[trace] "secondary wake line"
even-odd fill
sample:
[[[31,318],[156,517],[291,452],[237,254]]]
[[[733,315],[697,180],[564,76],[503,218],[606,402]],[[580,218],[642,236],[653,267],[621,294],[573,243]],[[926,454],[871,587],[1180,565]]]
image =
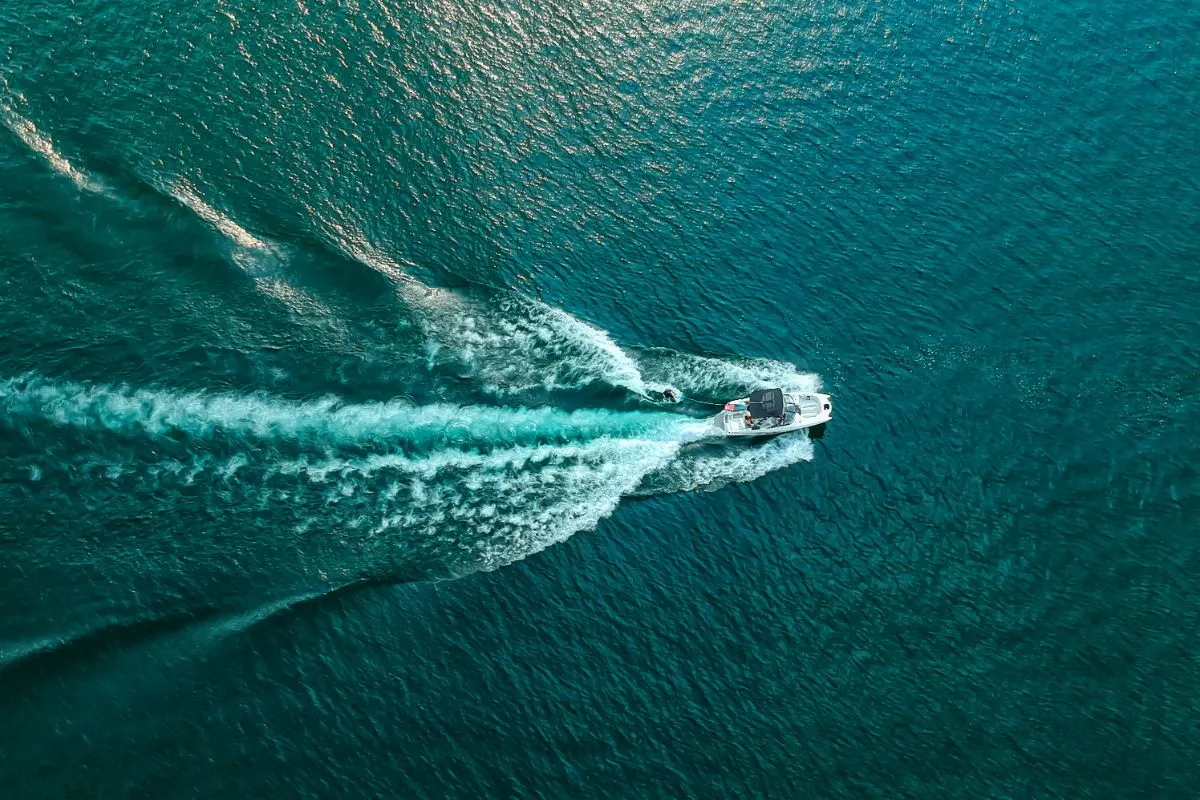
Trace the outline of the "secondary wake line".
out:
[[[0,121],[27,147],[41,158],[53,171],[69,180],[79,189],[90,193],[107,194],[109,189],[104,182],[72,164],[55,146],[50,137],[41,132],[33,122],[17,112],[7,98],[7,85],[0,77]],[[20,99],[19,94],[13,99]]]

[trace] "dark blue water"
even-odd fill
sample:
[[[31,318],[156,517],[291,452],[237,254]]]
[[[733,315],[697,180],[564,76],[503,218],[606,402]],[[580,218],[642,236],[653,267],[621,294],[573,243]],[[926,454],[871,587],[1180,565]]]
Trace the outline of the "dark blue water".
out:
[[[1200,641],[1199,445],[1200,9],[1187,3],[916,3],[406,4],[383,0],[176,3],[37,0],[0,6],[0,789],[4,797],[1191,797],[1199,781]],[[774,385],[833,394],[837,414],[826,434],[735,447],[703,435],[714,404]],[[667,385],[685,393],[678,407],[646,400]]]

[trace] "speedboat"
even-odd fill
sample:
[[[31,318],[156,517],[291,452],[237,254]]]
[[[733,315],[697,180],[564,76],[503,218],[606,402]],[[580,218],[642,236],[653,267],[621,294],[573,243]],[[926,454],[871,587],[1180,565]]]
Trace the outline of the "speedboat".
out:
[[[811,435],[818,436],[822,434],[825,426],[832,417],[832,402],[829,395],[818,393],[786,392],[781,389],[766,389],[752,392],[749,397],[729,402],[711,421],[723,435],[731,437],[767,437],[812,428]]]

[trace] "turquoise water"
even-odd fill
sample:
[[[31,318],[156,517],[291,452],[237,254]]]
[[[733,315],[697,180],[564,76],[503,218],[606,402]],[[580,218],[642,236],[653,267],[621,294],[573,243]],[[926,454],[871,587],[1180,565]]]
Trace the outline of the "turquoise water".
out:
[[[0,8],[0,795],[7,797],[1189,797],[1198,785],[1199,476],[1200,8],[1189,4],[1046,2],[797,4],[781,2],[400,3],[384,0],[179,3],[33,0]],[[731,448],[702,435],[709,404],[771,385],[832,392],[837,414],[826,436]],[[690,400],[664,408],[643,395],[677,385]]]

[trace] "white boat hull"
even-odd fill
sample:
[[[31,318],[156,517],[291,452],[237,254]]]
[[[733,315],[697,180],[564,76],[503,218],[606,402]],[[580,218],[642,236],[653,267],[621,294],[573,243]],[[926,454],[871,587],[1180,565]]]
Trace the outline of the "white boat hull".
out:
[[[740,410],[719,412],[712,420],[715,427],[725,436],[750,438],[775,436],[825,425],[832,419],[832,402],[829,394],[784,392],[784,398],[789,410],[783,417],[757,420],[750,427],[746,423],[746,408],[749,398],[731,401]]]

